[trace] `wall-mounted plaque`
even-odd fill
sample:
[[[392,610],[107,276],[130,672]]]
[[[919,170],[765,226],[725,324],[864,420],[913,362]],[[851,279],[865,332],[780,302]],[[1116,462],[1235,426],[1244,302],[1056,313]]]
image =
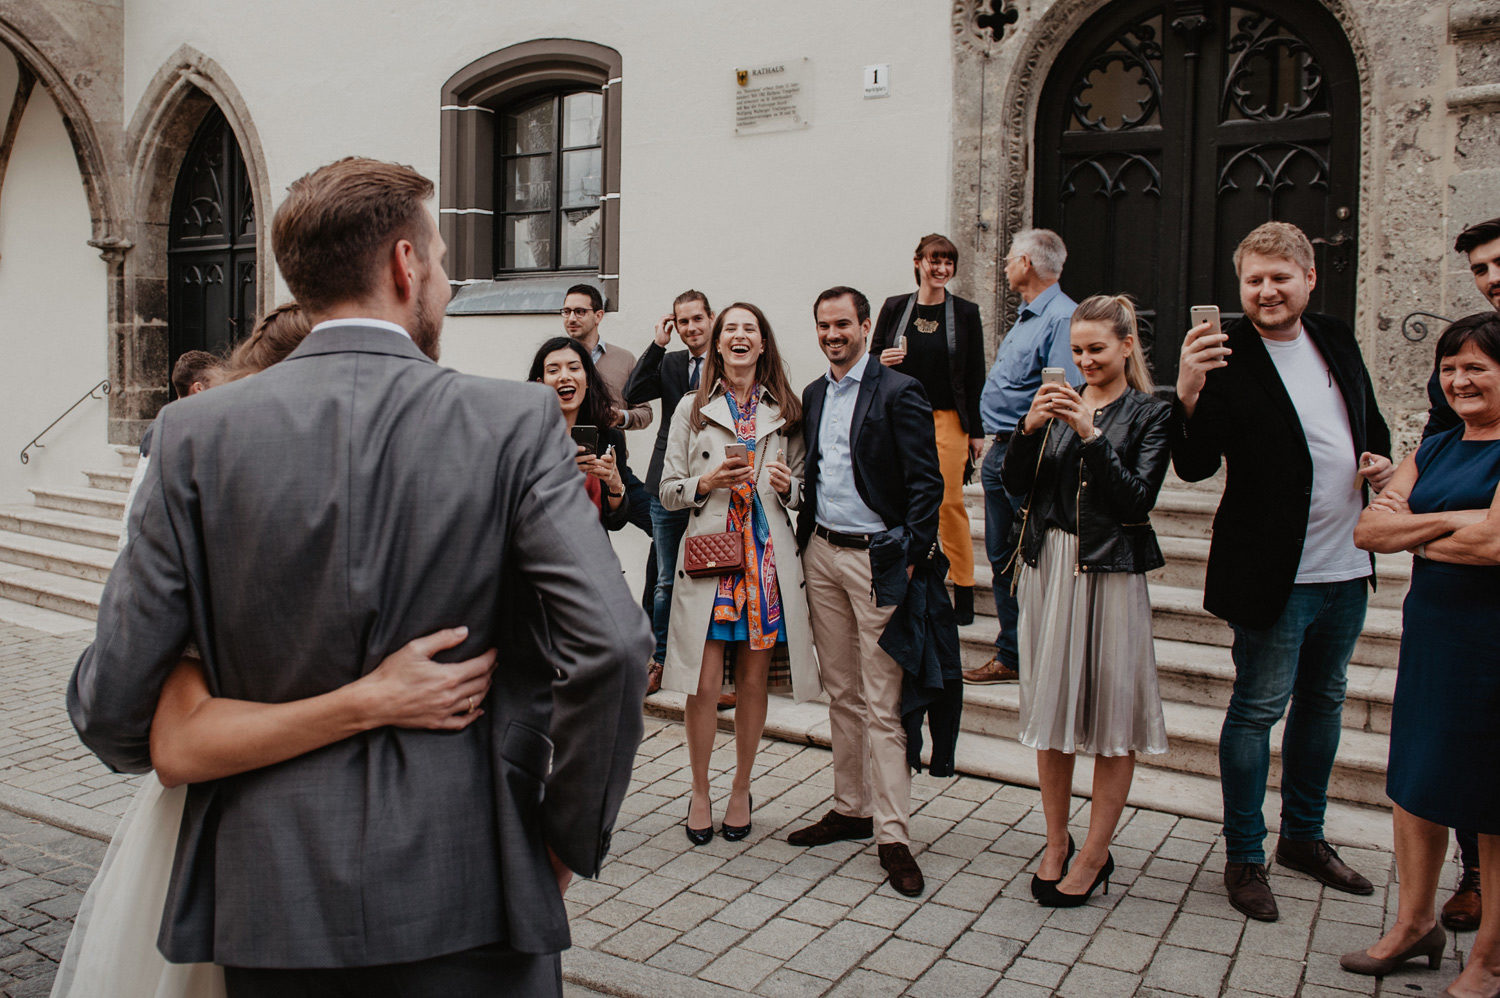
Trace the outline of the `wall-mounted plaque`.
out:
[[[807,128],[810,123],[808,119],[810,70],[810,63],[807,57],[736,69],[735,132],[740,135]]]

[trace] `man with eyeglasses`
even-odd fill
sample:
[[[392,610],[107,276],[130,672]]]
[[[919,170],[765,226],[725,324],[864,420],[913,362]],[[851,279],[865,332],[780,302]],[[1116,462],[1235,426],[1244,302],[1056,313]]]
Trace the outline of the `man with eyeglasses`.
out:
[[[577,284],[568,289],[561,312],[565,334],[588,349],[597,370],[617,401],[623,401],[627,384],[636,363],[636,357],[623,347],[606,344],[598,329],[605,315],[604,298],[597,288],[588,284]],[[645,429],[652,423],[653,413],[648,403],[618,410],[616,427],[627,430]],[[633,511],[637,505],[633,494],[630,502]]]

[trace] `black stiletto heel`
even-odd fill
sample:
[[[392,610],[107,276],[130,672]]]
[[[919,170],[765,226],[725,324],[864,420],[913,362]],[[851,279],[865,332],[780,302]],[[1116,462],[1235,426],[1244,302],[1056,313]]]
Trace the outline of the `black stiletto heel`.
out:
[[[725,822],[721,824],[720,833],[726,841],[740,841],[747,837],[752,828],[752,822],[747,820],[746,824],[739,826],[734,826]],[[753,813],[753,795],[749,795],[748,804],[748,810]]]
[[[1107,896],[1110,876],[1114,873],[1115,865],[1111,854],[1107,854],[1106,862],[1086,892],[1080,895],[1063,892],[1053,885],[1045,888],[1043,896],[1038,899],[1040,904],[1047,907],[1063,908],[1081,907],[1089,901],[1095,890],[1103,886],[1103,894]]]
[[[1058,879],[1048,880],[1041,878],[1037,875],[1033,875],[1031,882],[1031,892],[1034,899],[1040,899],[1045,889],[1051,887],[1055,887],[1062,877],[1066,876],[1071,859],[1075,852],[1075,844],[1071,833],[1069,833],[1067,854],[1063,865],[1061,874]]]
[[[688,839],[693,846],[700,846],[708,843],[713,837],[714,833],[714,829],[711,823],[707,828],[695,829],[685,823],[684,827],[686,835]],[[691,808],[691,798],[690,800],[689,811]]]

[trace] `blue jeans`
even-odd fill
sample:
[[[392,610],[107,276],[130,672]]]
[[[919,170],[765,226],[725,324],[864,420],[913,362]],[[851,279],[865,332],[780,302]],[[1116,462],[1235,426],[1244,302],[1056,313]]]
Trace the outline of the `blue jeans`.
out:
[[[689,520],[690,510],[668,510],[653,496],[649,504],[656,561],[656,581],[651,616],[656,642],[654,657],[657,662],[664,662],[665,658],[672,596],[679,548]]]
[[[1264,841],[1267,831],[1262,811],[1268,776],[1270,728],[1279,721],[1291,701],[1282,742],[1281,835],[1291,841],[1322,840],[1328,781],[1340,740],[1347,667],[1365,619],[1369,581],[1360,578],[1343,582],[1295,585],[1280,618],[1264,630],[1233,626],[1232,656],[1237,674],[1221,735],[1219,750],[1227,859],[1232,862],[1265,863]]]
[[[993,442],[982,461],[981,478],[985,501],[985,545],[993,576],[993,587],[999,630],[995,643],[997,658],[1011,669],[1018,669],[1018,646],[1017,635],[1018,603],[1011,591],[1011,580],[1014,566],[1010,564],[1014,547],[1011,536],[1014,523],[1025,499],[1008,494],[1001,483],[1001,468],[1008,443]]]

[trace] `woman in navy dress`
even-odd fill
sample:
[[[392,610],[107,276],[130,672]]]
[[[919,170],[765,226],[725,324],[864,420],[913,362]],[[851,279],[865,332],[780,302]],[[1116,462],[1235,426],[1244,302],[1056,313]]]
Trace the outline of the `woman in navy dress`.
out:
[[[1478,831],[1483,911],[1469,961],[1446,995],[1500,996],[1500,783],[1492,768],[1500,754],[1500,647],[1493,625],[1500,617],[1500,339],[1500,314],[1490,312],[1461,319],[1445,331],[1437,346],[1438,369],[1445,397],[1462,424],[1425,440],[1361,517],[1354,536],[1358,546],[1377,552],[1411,550],[1415,556],[1410,590],[1403,608],[1403,633],[1393,709],[1387,787],[1394,806],[1395,848],[1400,884],[1398,917],[1392,929],[1367,950],[1344,955],[1342,965],[1354,973],[1382,975],[1411,959],[1427,956],[1431,967],[1438,966],[1447,938],[1436,917],[1436,893],[1451,826]]]

